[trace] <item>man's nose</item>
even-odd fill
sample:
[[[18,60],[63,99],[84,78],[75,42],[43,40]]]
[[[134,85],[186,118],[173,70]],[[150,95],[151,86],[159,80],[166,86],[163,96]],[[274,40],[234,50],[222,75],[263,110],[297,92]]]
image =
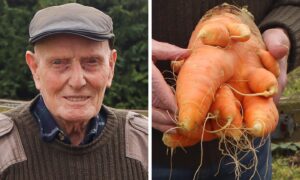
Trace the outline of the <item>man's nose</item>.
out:
[[[73,88],[76,89],[80,89],[85,86],[87,82],[86,81],[84,71],[80,63],[78,62],[77,62],[72,65],[72,71],[70,75],[69,81],[69,85]]]

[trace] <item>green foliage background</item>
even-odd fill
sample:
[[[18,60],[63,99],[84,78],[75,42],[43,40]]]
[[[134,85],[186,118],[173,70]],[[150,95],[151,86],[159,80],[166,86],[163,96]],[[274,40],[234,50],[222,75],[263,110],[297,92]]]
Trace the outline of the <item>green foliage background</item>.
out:
[[[32,49],[28,43],[28,27],[31,19],[37,10],[53,5],[58,5],[70,2],[75,2],[95,7],[110,15],[114,23],[114,32],[116,36],[115,47],[118,52],[118,58],[115,70],[114,82],[111,88],[107,92],[105,99],[105,104],[115,107],[133,109],[146,109],[148,100],[148,65],[147,61],[148,57],[148,13],[147,0],[0,0],[0,98],[13,99],[28,100],[32,98],[38,93],[35,89],[30,72],[26,65],[24,56],[27,49]]]
[[[293,98],[294,96],[298,96],[299,98],[300,92],[300,67],[298,67],[293,70],[294,71],[289,72],[288,77],[288,81],[283,94],[284,97],[289,97]]]

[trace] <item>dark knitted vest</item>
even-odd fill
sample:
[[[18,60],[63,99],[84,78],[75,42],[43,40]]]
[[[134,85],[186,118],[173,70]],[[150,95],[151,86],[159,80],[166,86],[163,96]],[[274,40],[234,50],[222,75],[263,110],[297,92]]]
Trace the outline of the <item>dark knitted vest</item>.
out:
[[[125,132],[125,124],[127,112],[104,107],[107,113],[107,123],[101,134],[92,142],[86,145],[78,146],[67,145],[58,140],[48,143],[41,140],[39,134],[39,128],[38,124],[32,115],[29,110],[29,105],[25,106],[7,114],[14,121],[14,127],[18,130],[27,160],[16,163],[11,165],[4,170],[2,175],[0,175],[1,179],[16,180],[51,180],[55,179],[60,180],[96,180],[103,179],[112,180],[116,179],[121,180],[136,180],[147,179],[148,176],[147,171],[139,160],[128,157],[126,153]]]

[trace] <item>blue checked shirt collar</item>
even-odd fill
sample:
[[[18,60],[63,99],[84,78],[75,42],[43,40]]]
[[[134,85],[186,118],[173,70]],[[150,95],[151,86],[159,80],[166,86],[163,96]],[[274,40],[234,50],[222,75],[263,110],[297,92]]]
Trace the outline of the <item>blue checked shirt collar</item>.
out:
[[[63,142],[67,144],[71,144],[70,140],[58,126],[56,122],[51,114],[46,107],[42,97],[40,96],[37,101],[33,106],[31,110],[31,111],[38,122],[40,127],[40,135],[43,140],[47,142],[50,142],[54,140],[54,139],[58,139]],[[84,140],[82,141],[80,145],[82,145],[87,144],[91,142],[100,134],[104,127],[106,122],[106,113],[102,110],[100,110],[99,114],[95,117],[92,118],[89,123],[88,126]]]

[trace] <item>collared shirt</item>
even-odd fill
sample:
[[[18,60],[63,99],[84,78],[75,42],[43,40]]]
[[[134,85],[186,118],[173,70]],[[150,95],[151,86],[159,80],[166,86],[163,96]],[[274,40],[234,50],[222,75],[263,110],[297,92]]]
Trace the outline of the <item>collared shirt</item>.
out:
[[[63,142],[68,144],[72,144],[70,140],[64,132],[60,129],[55,120],[45,105],[43,98],[40,96],[37,101],[32,108],[31,111],[37,120],[39,124],[40,128],[40,135],[43,140],[47,142],[50,142],[54,140],[54,139],[58,139]],[[105,125],[106,121],[106,113],[102,110],[100,110],[99,114],[91,119],[88,124],[85,136],[83,140],[79,145],[83,145],[89,143],[99,135],[103,129]]]

